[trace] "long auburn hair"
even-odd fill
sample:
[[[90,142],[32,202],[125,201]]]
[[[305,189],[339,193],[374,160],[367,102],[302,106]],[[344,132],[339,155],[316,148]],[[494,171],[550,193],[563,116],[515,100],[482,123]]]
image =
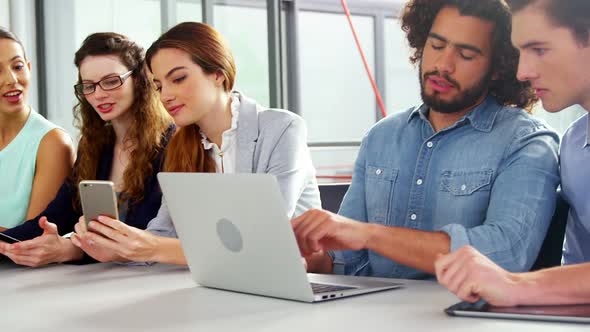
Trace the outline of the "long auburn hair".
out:
[[[123,140],[125,147],[133,146],[130,156],[130,161],[123,175],[123,189],[119,198],[119,202],[127,200],[131,203],[144,199],[144,186],[147,179],[153,171],[152,164],[163,147],[164,136],[172,121],[170,117],[160,102],[153,86],[153,82],[149,78],[143,48],[123,35],[111,32],[90,34],[85,40],[80,48],[75,54],[74,64],[79,70],[82,62],[89,56],[116,56],[129,70],[133,70],[132,74],[134,85],[134,101],[130,108],[132,119],[131,125]],[[80,139],[78,147],[78,157],[72,177],[75,191],[79,182],[86,179],[96,179],[100,159],[104,149],[113,149],[115,142],[115,133],[111,124],[102,120],[95,110],[83,96],[78,96],[79,103],[73,108],[76,126],[80,131]],[[78,206],[79,201],[78,195],[74,195],[76,199],[73,205]],[[78,73],[78,84],[83,80]]]
[[[220,33],[210,26],[206,24],[194,22],[184,22],[173,27],[158,38],[148,49],[146,55],[146,62],[151,71],[151,60],[160,49],[172,48],[181,50],[189,54],[193,62],[202,68],[206,74],[221,73],[224,77],[223,87],[225,92],[232,91],[235,81],[236,69],[233,56]],[[200,129],[195,123],[179,129],[169,143],[166,150],[163,169],[168,172],[215,172],[215,162],[205,151],[201,141]]]

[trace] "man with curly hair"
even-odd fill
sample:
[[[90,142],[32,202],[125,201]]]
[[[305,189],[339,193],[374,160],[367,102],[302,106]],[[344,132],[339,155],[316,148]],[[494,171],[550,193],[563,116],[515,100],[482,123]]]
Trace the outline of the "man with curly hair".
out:
[[[402,19],[402,27],[413,50],[411,60],[419,66],[423,105],[382,119],[364,136],[356,162],[352,181],[338,215],[314,209],[291,221],[309,272],[338,273],[353,275],[405,278],[432,278],[435,271],[434,263],[437,255],[451,252],[466,245],[475,247],[496,263],[512,271],[527,271],[535,261],[554,211],[558,181],[558,135],[542,122],[530,116],[523,108],[529,108],[536,100],[529,83],[517,81],[518,52],[510,43],[511,13],[503,0],[412,0],[407,3]]]
[[[571,125],[564,135],[560,149],[561,185],[563,195],[570,206],[562,262],[565,266],[521,274],[508,272],[491,261],[472,247],[467,246],[452,254],[440,258],[436,263],[436,271],[440,282],[464,300],[474,302],[483,298],[491,304],[504,306],[521,305],[590,303],[590,297],[590,190],[590,117],[586,114]],[[508,0],[509,4],[514,13],[512,39],[514,45],[520,49],[519,79],[531,82],[541,99],[546,110],[550,112],[558,112],[576,103],[590,112],[590,15],[590,0]]]

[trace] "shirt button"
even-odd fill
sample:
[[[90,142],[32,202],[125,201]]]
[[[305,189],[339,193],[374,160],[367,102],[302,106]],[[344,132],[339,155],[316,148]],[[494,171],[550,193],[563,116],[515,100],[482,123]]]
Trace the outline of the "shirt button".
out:
[[[377,174],[375,175],[379,175],[383,172],[382,171],[381,169],[377,169],[375,173]]]
[[[464,191],[466,190],[466,186],[464,183],[461,187],[461,190]]]
[[[417,219],[417,215],[415,214],[411,214],[410,219],[414,221]]]
[[[434,144],[432,143],[434,142],[427,142],[427,144],[426,144],[428,148],[432,148]]]
[[[422,179],[418,179],[416,182],[417,185],[422,185],[423,184],[423,180]]]

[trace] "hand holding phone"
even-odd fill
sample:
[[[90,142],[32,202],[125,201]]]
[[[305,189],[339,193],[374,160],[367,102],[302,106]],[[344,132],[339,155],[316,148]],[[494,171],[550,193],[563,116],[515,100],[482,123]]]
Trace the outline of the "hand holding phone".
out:
[[[85,181],[80,182],[79,187],[80,197],[83,213],[87,225],[91,220],[96,220],[101,215],[110,217],[114,219],[119,219],[116,194],[114,188],[114,183],[110,181]]]

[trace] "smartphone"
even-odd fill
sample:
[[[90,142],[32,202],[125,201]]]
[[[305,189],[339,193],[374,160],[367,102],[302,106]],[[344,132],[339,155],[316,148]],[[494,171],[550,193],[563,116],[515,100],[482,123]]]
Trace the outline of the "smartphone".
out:
[[[0,241],[10,244],[16,243],[21,241],[17,239],[2,233],[0,233]]]
[[[110,181],[90,181],[84,180],[79,183],[79,187],[80,199],[84,216],[87,223],[93,220],[97,220],[98,216],[107,216],[118,220],[119,218],[116,194],[114,188],[114,183]]]

